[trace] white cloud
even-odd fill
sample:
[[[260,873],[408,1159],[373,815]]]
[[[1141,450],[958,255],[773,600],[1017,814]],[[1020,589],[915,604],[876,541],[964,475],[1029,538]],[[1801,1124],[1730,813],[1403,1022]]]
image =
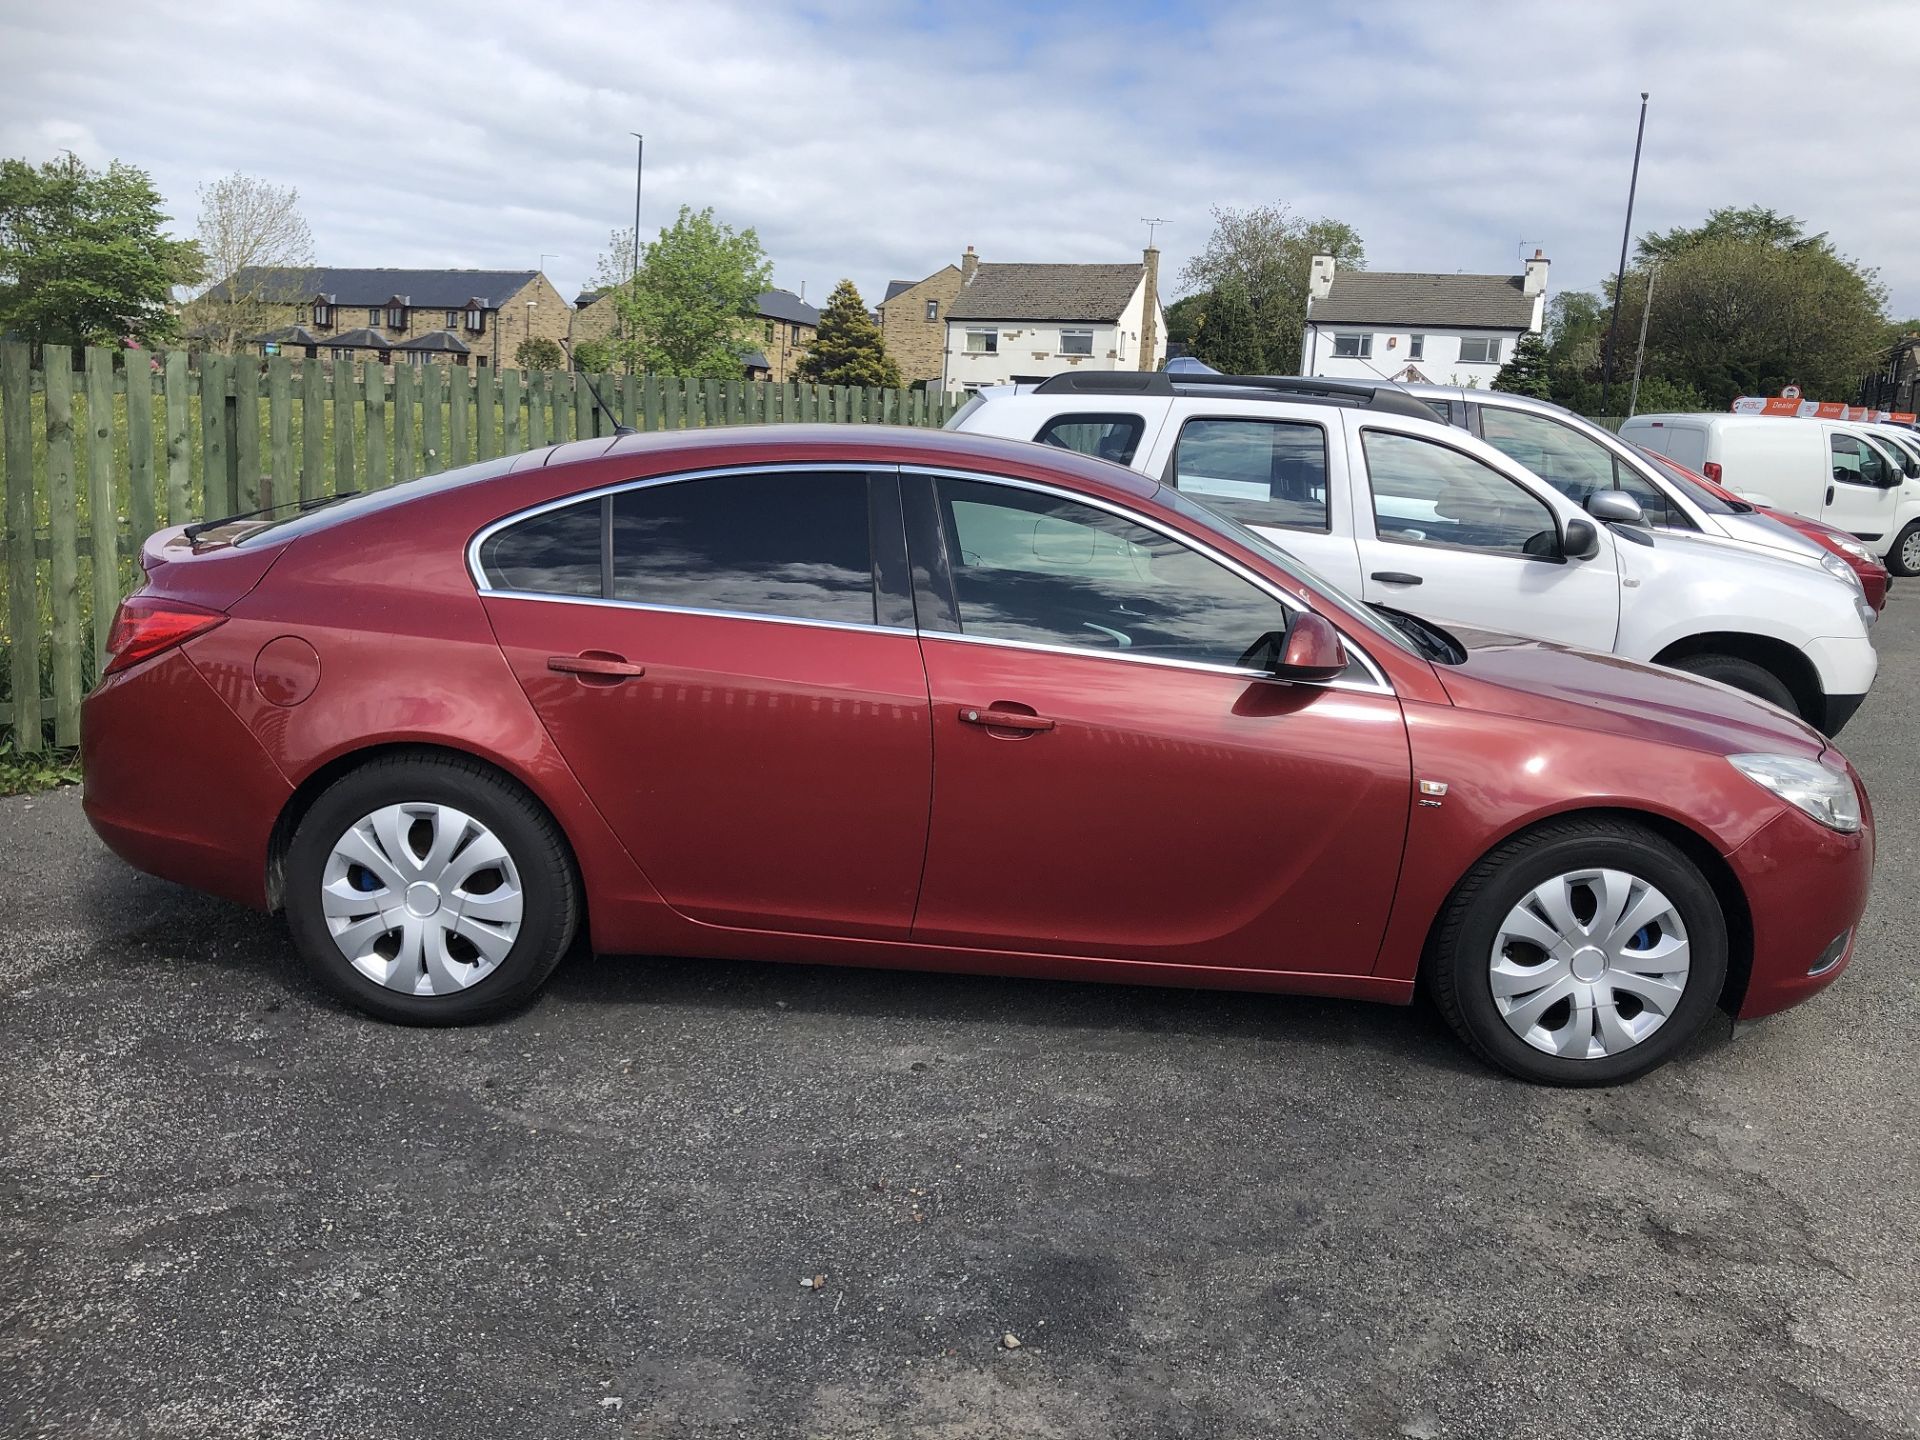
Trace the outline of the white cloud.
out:
[[[644,228],[651,232],[684,202],[758,228],[781,282],[819,298],[845,274],[872,300],[888,278],[923,276],[973,243],[987,259],[1111,260],[1138,253],[1142,216],[1161,215],[1169,275],[1206,238],[1209,205],[1280,201],[1356,224],[1376,268],[1509,270],[1524,240],[1553,256],[1556,288],[1597,283],[1616,257],[1639,89],[1653,91],[1635,229],[1693,223],[1715,204],[1765,204],[1796,215],[1881,271],[1900,315],[1920,312],[1920,257],[1910,243],[1920,207],[1897,171],[1901,134],[1880,131],[1920,60],[1920,31],[1903,5],[1836,3],[1811,11],[1729,4],[1272,6],[1255,2],[903,9],[892,5],[581,4],[534,7],[494,0],[400,6],[289,0],[272,7],[224,8],[165,3],[120,8],[0,6],[0,151],[42,158],[68,146],[92,163],[114,156],[148,168],[188,230],[198,185],[235,168],[298,187],[324,263],[533,266],[541,253],[562,287],[586,280],[609,232],[632,221],[633,129],[648,134]]]

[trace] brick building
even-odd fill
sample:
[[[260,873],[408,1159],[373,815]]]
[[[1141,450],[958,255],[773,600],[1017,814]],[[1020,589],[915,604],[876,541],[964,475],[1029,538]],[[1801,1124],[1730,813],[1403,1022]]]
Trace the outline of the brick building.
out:
[[[531,336],[562,341],[567,335],[571,309],[557,290],[540,271],[315,267],[265,273],[250,269],[212,288],[205,298],[218,302],[233,292],[262,301],[266,329],[252,341],[265,353],[286,353],[297,357],[420,363],[430,357],[472,366],[512,366],[519,343]]]
[[[972,246],[968,246],[959,265],[950,264],[920,281],[898,280],[890,282],[877,314],[887,354],[896,362],[905,383],[936,386],[941,379],[946,345],[946,314],[968,277],[973,274],[979,262]]]

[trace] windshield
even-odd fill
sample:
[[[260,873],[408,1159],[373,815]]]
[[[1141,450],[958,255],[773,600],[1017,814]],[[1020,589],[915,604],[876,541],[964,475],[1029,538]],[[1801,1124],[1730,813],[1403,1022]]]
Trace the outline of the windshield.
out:
[[[1751,513],[1756,507],[1744,501],[1730,501],[1696,482],[1687,472],[1656,452],[1641,449],[1640,453],[1678,490],[1705,512],[1717,515],[1731,515]]]
[[[1429,646],[1407,627],[1382,618],[1376,609],[1349,595],[1294,556],[1251,529],[1208,508],[1169,486],[1161,485],[1155,496],[1174,510],[1218,536],[1232,540],[1258,553],[1294,578],[1328,596],[1382,639],[1388,640],[1402,650],[1433,659]]]

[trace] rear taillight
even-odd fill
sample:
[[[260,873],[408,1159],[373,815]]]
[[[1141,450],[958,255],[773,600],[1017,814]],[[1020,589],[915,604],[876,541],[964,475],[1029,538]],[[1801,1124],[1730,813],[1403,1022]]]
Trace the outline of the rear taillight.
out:
[[[1707,479],[1716,483],[1722,483],[1722,467],[1719,462],[1707,461],[1703,463],[1702,472]]]
[[[228,616],[204,607],[159,596],[136,594],[122,603],[116,613],[107,643],[108,659],[102,674],[112,674],[177,646],[224,623]]]

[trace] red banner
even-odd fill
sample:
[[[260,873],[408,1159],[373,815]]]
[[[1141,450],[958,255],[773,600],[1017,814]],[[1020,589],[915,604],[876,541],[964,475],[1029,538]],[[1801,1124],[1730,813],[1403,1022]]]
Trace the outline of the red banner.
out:
[[[1916,424],[1916,414],[1912,412],[1895,412],[1833,402],[1819,402],[1783,395],[1775,397],[1736,397],[1730,408],[1732,413],[1740,414],[1811,418],[1857,422],[1889,422],[1906,425]]]

